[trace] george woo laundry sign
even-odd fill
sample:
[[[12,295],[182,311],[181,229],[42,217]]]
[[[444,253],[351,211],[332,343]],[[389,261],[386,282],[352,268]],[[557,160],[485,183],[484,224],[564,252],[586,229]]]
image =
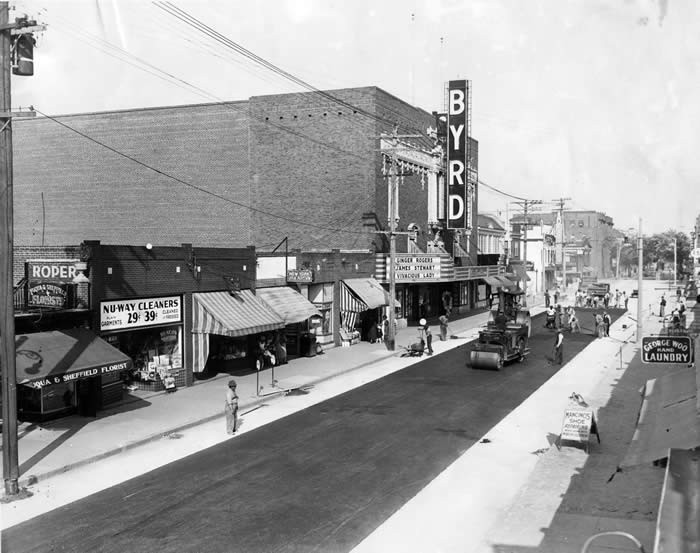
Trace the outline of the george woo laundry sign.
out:
[[[642,337],[642,362],[647,363],[691,364],[693,360],[693,348],[690,336],[677,336],[673,337],[661,336]]]

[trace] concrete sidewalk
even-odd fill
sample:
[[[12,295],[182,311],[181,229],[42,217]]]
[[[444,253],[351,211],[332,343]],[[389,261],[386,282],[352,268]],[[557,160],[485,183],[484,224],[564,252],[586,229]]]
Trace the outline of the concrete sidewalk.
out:
[[[634,334],[636,330],[636,302],[630,302],[630,311],[611,326],[611,337],[594,341],[456,461],[354,549],[352,553],[375,553],[400,549],[406,552],[438,552],[469,551],[475,553],[580,553],[585,540],[598,533],[611,530],[629,532],[642,542],[647,552],[653,549],[656,519],[664,474],[664,468],[648,465],[618,472],[618,467],[633,436],[642,399],[640,388],[647,380],[678,370],[679,366],[642,364]],[[582,447],[555,446],[572,391],[581,394],[596,415],[601,437],[600,445],[593,436],[587,453]],[[620,537],[607,537],[595,542],[588,552],[639,551],[632,542]],[[644,336],[658,333],[664,323],[647,311],[644,315]],[[652,283],[645,287],[645,298],[653,298]]]
[[[226,385],[231,376],[225,372],[208,380],[197,382],[194,386],[180,389],[173,393],[162,392],[132,397],[114,408],[102,411],[96,419],[74,416],[40,424],[21,423],[19,430],[20,487],[25,487],[78,467],[95,462],[216,419],[221,419],[222,434],[225,430],[223,409]],[[294,358],[287,364],[274,368],[274,386],[271,369],[242,376],[235,376],[239,398],[239,410],[242,415],[283,396],[286,391],[307,387],[395,356],[397,370],[410,361],[400,357],[403,347],[417,340],[417,326],[398,330],[395,352],[388,351],[384,345],[364,342],[348,347],[329,348],[322,356]],[[485,324],[488,313],[481,313],[450,322],[450,334],[463,339],[449,339],[445,342],[439,341],[437,329],[433,328],[434,337],[433,348],[438,353],[464,343],[464,339],[475,337],[479,328]],[[531,311],[534,315],[542,310],[534,306]]]

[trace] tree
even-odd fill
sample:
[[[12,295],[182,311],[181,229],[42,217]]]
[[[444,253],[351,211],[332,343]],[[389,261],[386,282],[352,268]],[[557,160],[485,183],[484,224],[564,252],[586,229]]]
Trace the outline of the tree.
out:
[[[681,276],[683,272],[681,268],[685,266],[690,258],[692,246],[689,236],[682,232],[677,231],[673,229],[655,234],[650,237],[644,239],[644,258],[645,264],[652,264],[655,270],[659,264],[663,262],[664,268],[670,269],[674,260],[674,239],[676,244],[676,256],[678,275],[676,276]]]

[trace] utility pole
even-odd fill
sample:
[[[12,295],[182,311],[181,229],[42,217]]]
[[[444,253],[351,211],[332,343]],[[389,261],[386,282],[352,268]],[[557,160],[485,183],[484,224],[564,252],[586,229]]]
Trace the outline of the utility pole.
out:
[[[677,239],[678,238],[674,237],[674,269],[673,288],[675,289],[677,286]]]
[[[524,219],[525,219],[523,227],[523,255],[522,259],[523,263],[523,267],[526,275],[527,267],[527,245],[528,241],[527,234],[529,222],[528,217],[528,208],[534,205],[543,204],[542,200],[524,200],[520,202],[512,202],[521,206],[523,210]],[[524,293],[523,298],[523,305],[527,306],[527,278],[523,278],[523,289]]]
[[[638,258],[638,287],[637,310],[637,342],[641,344],[643,329],[642,309],[643,303],[643,248],[642,225],[642,219],[639,217],[638,244],[637,248]]]
[[[386,348],[390,351],[395,351],[395,324],[396,316],[395,309],[396,287],[395,277],[396,239],[396,234],[413,234],[409,232],[397,232],[396,228],[399,219],[398,192],[399,174],[396,165],[396,152],[400,150],[398,143],[399,138],[420,138],[420,135],[398,135],[398,124],[391,135],[383,135],[378,138],[386,138],[392,140],[392,147],[389,151],[390,161],[390,167],[388,179],[388,216],[390,247],[389,280],[390,288],[389,292],[390,298],[388,324],[385,341]],[[387,150],[380,150],[386,154]]]
[[[567,285],[566,280],[566,266],[565,243],[564,221],[563,212],[566,200],[567,201],[572,199],[568,197],[561,197],[552,201],[559,204],[559,213],[561,222],[560,235],[561,240],[559,241],[561,254],[562,266],[562,274],[563,294],[565,294]]]
[[[9,22],[9,3],[3,0],[0,4],[0,202],[0,366],[2,373],[2,417],[3,471],[5,494],[10,496],[19,494],[19,485],[16,371],[15,346],[13,264],[13,189],[11,87],[11,73],[28,76],[33,74],[33,50],[34,40],[31,31],[44,30],[45,26],[39,25],[25,17],[16,19],[14,23]],[[17,61],[13,66],[11,59]]]

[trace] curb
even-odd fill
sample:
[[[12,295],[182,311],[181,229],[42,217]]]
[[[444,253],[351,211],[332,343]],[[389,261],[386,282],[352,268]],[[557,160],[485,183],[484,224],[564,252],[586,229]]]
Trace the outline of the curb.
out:
[[[203,417],[180,425],[167,430],[158,432],[93,456],[70,463],[58,468],[38,474],[28,474],[20,478],[18,483],[19,487],[27,487],[61,474],[105,459],[167,437],[172,434],[186,430],[219,419],[224,419],[226,415],[222,412]],[[298,387],[311,386],[319,383],[380,362],[397,355],[397,351],[391,352],[387,351],[386,354],[340,371],[313,379]],[[268,401],[278,399],[284,395],[284,389],[274,393],[245,402],[240,404],[239,409],[244,410],[264,404]]]
[[[104,452],[65,465],[59,468],[36,474],[28,474],[20,478],[18,483],[20,487],[27,487],[77,468],[88,465],[167,437],[172,434],[190,429],[197,426],[219,419],[224,419],[226,415],[222,412],[205,416],[163,431],[160,431],[140,439],[132,441]],[[329,380],[386,360],[402,353],[397,350],[391,351],[387,350],[385,354],[339,371],[312,379],[298,387],[311,386]],[[284,396],[285,390],[281,389],[281,391],[240,403],[239,410],[244,410],[264,404],[268,401]],[[468,328],[455,332],[453,336],[465,333],[477,331],[481,325],[472,328]],[[541,306],[533,306],[529,309],[538,311],[532,315],[534,316],[540,313]],[[475,338],[468,336],[459,337],[460,340],[469,340]]]

